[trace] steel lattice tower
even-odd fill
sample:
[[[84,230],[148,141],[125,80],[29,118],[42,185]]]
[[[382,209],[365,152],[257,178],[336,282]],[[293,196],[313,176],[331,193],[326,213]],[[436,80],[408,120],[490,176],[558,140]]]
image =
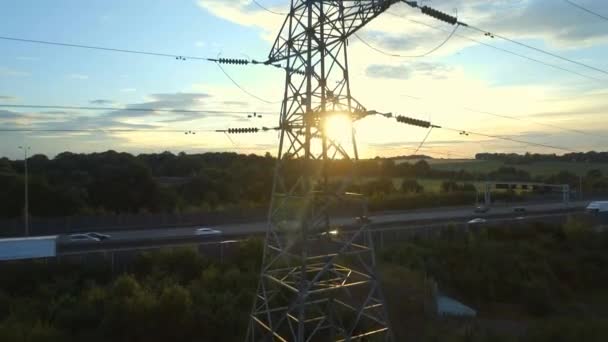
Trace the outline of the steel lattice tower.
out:
[[[365,200],[358,195],[346,193],[358,155],[352,127],[345,127],[350,138],[343,142],[327,134],[324,123],[339,114],[352,123],[370,113],[350,95],[347,48],[348,38],[355,32],[399,0],[292,0],[290,10],[270,53],[268,63],[286,62],[287,72],[280,121],[280,141],[261,273],[247,336],[247,341],[339,341],[362,340],[392,341],[385,305],[376,275],[373,244],[364,222],[353,226],[352,231],[336,233],[330,217],[348,212],[347,207],[360,209],[358,215],[365,215]],[[328,170],[329,162],[340,159],[339,163],[349,170],[350,176],[341,178],[339,186],[331,185]]]

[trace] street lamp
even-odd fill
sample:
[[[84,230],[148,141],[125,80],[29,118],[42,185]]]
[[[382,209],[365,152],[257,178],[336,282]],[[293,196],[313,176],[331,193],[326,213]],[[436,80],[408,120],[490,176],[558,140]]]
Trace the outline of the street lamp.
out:
[[[24,210],[24,226],[25,236],[29,236],[29,202],[28,179],[28,165],[27,167],[28,152],[31,148],[28,146],[19,146],[18,148],[23,150],[24,154],[24,171],[25,175],[24,190],[25,197]]]

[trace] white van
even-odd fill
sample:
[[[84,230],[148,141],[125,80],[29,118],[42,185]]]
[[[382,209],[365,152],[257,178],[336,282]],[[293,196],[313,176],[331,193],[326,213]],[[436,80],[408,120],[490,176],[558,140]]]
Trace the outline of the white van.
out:
[[[608,212],[608,201],[595,201],[593,202],[592,202],[586,207],[586,211],[589,213],[595,214],[604,213]]]

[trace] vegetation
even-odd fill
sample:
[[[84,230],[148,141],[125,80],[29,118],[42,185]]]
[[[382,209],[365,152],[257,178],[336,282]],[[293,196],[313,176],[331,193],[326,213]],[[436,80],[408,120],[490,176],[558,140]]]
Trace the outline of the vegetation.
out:
[[[270,156],[240,155],[235,153],[175,154],[169,153],[133,155],[111,151],[101,153],[84,154],[62,153],[51,159],[43,155],[34,155],[28,159],[30,192],[30,214],[35,217],[60,217],[76,215],[203,212],[250,208],[264,209],[269,201],[275,159]],[[466,163],[462,163],[460,168],[446,169],[431,159],[397,161],[378,158],[359,162],[356,169],[359,180],[347,190],[364,193],[372,198],[373,210],[398,209],[451,204],[473,204],[474,183],[488,180],[511,181],[532,181],[567,184],[578,190],[580,179],[574,172],[552,170],[552,174],[534,175],[520,168],[527,165],[500,165],[484,171],[465,169]],[[0,218],[14,218],[22,215],[24,162],[0,158]],[[601,169],[591,169],[582,177],[585,194],[608,192],[608,179]],[[352,169],[352,165],[345,161],[335,161],[328,167],[332,182],[339,183]],[[286,165],[294,179],[304,168],[300,161],[292,161]]]
[[[448,229],[439,237],[398,242],[379,252],[379,269],[393,327],[398,340],[441,341],[605,341],[608,337],[608,272],[608,232],[596,232],[583,222],[572,220],[562,226],[536,224],[478,230],[474,233]],[[245,242],[221,264],[200,256],[195,250],[186,248],[141,253],[121,272],[112,272],[108,264],[90,261],[86,264],[29,262],[0,263],[0,341],[12,342],[99,341],[241,341],[245,332],[261,260],[261,244],[258,239]],[[475,308],[480,316],[473,320],[450,320],[433,318],[431,281],[439,283],[439,290]]]
[[[257,279],[261,249],[260,241],[249,241],[242,246],[241,251],[224,265],[204,259],[195,250],[182,249],[145,253],[137,257],[127,273],[113,275],[107,265],[48,264],[39,262],[20,262],[0,265],[0,341],[13,342],[127,341],[131,342],[202,341],[243,341]]]
[[[462,324],[452,328],[448,323],[427,331],[427,340],[450,341],[475,341],[516,340],[517,334],[528,331],[523,341],[605,341],[608,337],[607,319],[608,309],[608,275],[605,271],[608,266],[608,232],[596,232],[583,222],[571,220],[561,227],[542,224],[527,225],[508,229],[500,228],[483,229],[475,233],[460,233],[450,228],[439,238],[417,240],[399,244],[380,252],[382,261],[436,280],[440,291],[454,297],[475,308],[481,316],[463,331]]]

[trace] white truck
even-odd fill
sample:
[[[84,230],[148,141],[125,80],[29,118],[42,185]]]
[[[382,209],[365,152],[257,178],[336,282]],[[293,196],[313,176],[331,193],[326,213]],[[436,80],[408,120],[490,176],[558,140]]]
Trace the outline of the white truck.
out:
[[[30,259],[56,257],[57,236],[41,236],[39,237],[10,238],[0,239],[0,261],[13,260]]]

